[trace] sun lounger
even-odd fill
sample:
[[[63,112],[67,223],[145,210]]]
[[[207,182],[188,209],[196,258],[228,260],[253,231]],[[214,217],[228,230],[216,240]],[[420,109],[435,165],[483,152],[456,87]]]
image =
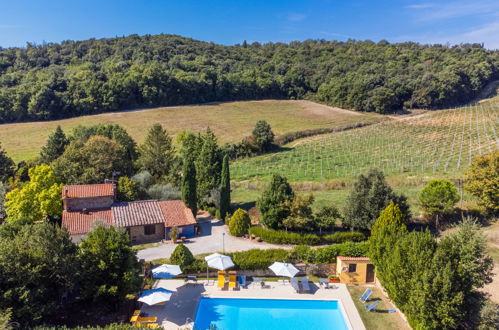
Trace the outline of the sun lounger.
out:
[[[365,290],[365,291],[359,299],[360,301],[365,302],[367,301],[372,293],[372,290],[368,288],[368,289]]]
[[[376,300],[376,301],[369,305],[365,305],[365,307],[368,312],[372,311],[378,306],[379,302],[379,300]]]
[[[289,285],[290,283],[290,281],[289,280],[281,279],[282,280],[278,280],[277,283],[281,285]]]
[[[259,284],[263,281],[261,280],[263,279],[254,277],[252,283],[252,284],[257,285],[261,285]]]
[[[136,321],[136,322],[143,323],[157,322],[157,317],[138,317]]]
[[[309,282],[307,277],[303,277],[301,278],[302,290],[307,292],[311,291],[310,290]]]
[[[319,281],[320,285],[324,287],[325,289],[329,289],[330,288],[329,284],[329,280],[326,278],[320,278]]]
[[[240,275],[239,277],[238,275],[239,282],[239,286],[245,288],[247,284],[246,281],[246,276],[244,275]]]
[[[237,288],[237,278],[235,274],[231,274],[230,276],[229,274],[229,288],[233,288],[233,289]]]
[[[292,286],[296,293],[299,293],[300,291],[299,283],[297,278],[291,278],[290,281],[291,286]]]
[[[224,288],[225,286],[225,277],[224,275],[220,275],[218,276],[217,287],[220,288]]]

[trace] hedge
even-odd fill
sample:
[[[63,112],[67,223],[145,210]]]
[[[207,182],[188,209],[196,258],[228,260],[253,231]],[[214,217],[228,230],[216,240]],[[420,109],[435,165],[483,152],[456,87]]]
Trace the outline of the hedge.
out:
[[[350,232],[338,232],[328,235],[326,235],[322,237],[323,241],[333,244],[334,243],[341,243],[349,241],[356,242],[360,242],[366,240],[366,235],[361,232],[357,232],[354,231]]]
[[[282,244],[315,245],[320,243],[321,239],[318,235],[312,234],[303,234],[283,231],[268,229],[261,227],[254,226],[250,228],[249,233],[257,237],[260,237],[263,241],[274,244]]]
[[[234,269],[241,270],[266,270],[274,261],[285,262],[300,263],[323,264],[336,262],[336,257],[340,255],[356,257],[366,256],[368,241],[362,242],[347,242],[314,249],[304,245],[300,245],[291,250],[279,249],[270,249],[264,250],[256,249],[240,252],[227,253],[232,259],[235,265]],[[192,264],[186,266],[182,266],[182,271],[187,274],[190,273],[205,273],[207,265],[204,256],[197,256]],[[153,265],[167,263],[167,259],[159,259],[152,262]]]
[[[260,237],[263,241],[274,244],[285,244],[308,245],[316,245],[322,243],[328,244],[341,243],[349,241],[358,242],[366,240],[365,234],[358,232],[337,232],[333,234],[322,236],[322,237],[315,234],[305,234],[268,229],[261,227],[255,226],[250,228],[249,233],[256,237]]]

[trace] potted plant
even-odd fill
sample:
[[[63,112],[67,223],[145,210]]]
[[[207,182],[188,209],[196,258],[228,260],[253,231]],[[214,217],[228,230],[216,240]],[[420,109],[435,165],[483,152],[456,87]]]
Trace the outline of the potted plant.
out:
[[[169,235],[172,240],[174,244],[176,243],[179,235],[177,227],[173,226],[169,232]]]
[[[331,283],[340,283],[340,280],[338,276],[336,275],[332,275],[328,276],[328,281]]]

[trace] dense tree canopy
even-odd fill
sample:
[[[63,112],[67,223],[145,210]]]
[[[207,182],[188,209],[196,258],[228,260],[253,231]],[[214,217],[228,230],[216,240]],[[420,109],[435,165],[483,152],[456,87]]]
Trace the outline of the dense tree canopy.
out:
[[[275,229],[282,227],[282,221],[290,215],[290,210],[287,204],[293,201],[295,197],[293,190],[286,178],[276,174],[274,174],[271,179],[270,183],[262,193],[261,197],[257,200],[257,205],[261,213],[261,217],[260,222],[264,225],[270,228]]]
[[[131,248],[128,234],[121,228],[111,227],[107,228],[99,224],[90,232],[80,245],[79,254],[82,269],[84,269],[84,277],[82,280],[82,296],[86,299],[93,301],[114,302],[118,302],[124,298],[126,294],[135,293],[139,288],[141,281],[139,274],[140,268],[137,260],[135,251]]]
[[[497,51],[490,51],[477,44],[467,44],[450,47],[443,45],[421,45],[414,43],[391,44],[385,41],[378,42],[350,40],[346,42],[319,40],[286,43],[249,44],[245,46],[224,46],[171,35],[140,36],[132,35],[126,37],[44,44],[40,45],[29,44],[24,48],[0,49],[0,122],[27,120],[43,120],[133,108],[232,100],[272,98],[298,98],[313,97],[332,105],[366,111],[388,112],[405,106],[422,107],[441,107],[467,102],[489,81],[497,77],[499,56]]]
[[[343,224],[348,227],[356,229],[370,229],[380,214],[380,212],[392,202],[397,203],[406,220],[410,215],[409,208],[405,195],[397,195],[386,181],[383,172],[377,169],[372,169],[365,175],[360,175],[349,195],[347,199],[344,214],[344,219]]]
[[[144,142],[140,147],[140,156],[138,160],[139,166],[142,170],[147,171],[157,180],[170,178],[174,176],[172,172],[175,160],[175,151],[172,144],[172,140],[165,129],[159,124],[154,124],[149,130]]]
[[[479,199],[479,203],[488,210],[498,212],[499,210],[499,151],[497,150],[488,154],[475,158],[472,163],[466,174],[466,183],[465,188]]]
[[[0,310],[11,308],[13,321],[17,321],[24,325],[38,323],[46,317],[56,312],[58,308],[62,307],[62,298],[73,290],[77,284],[78,264],[76,253],[77,246],[72,243],[66,230],[48,223],[40,223],[20,226],[15,234],[8,237],[0,236]]]
[[[44,220],[48,218],[60,217],[62,210],[61,193],[62,185],[51,167],[47,165],[41,165],[36,167],[29,169],[29,181],[24,184],[20,187],[13,190],[6,194],[6,202],[5,203],[7,216],[9,221],[15,221],[23,218],[27,218],[33,221]]]
[[[79,140],[73,141],[66,149],[62,156],[53,163],[55,172],[60,176],[65,184],[80,184],[103,183],[105,179],[112,179],[113,173],[120,174],[126,173],[129,165],[126,161],[126,151],[121,145],[103,136],[93,136],[83,143]]]
[[[0,182],[6,182],[10,176],[12,176],[14,173],[15,164],[12,159],[8,156],[5,150],[3,150],[1,144],[0,145]]]

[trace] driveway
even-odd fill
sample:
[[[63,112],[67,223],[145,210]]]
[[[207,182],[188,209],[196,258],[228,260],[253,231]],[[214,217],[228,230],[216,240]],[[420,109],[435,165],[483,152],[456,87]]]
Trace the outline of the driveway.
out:
[[[244,251],[252,249],[264,249],[279,248],[290,249],[292,246],[275,245],[262,242],[259,243],[251,240],[231,236],[228,232],[228,227],[218,220],[204,219],[198,216],[198,221],[201,231],[201,235],[190,239],[185,245],[194,255],[201,254],[219,252],[229,252]],[[147,261],[163,258],[169,258],[171,254],[177,245],[170,242],[155,247],[143,249],[138,251],[137,255],[139,259],[143,259]]]

